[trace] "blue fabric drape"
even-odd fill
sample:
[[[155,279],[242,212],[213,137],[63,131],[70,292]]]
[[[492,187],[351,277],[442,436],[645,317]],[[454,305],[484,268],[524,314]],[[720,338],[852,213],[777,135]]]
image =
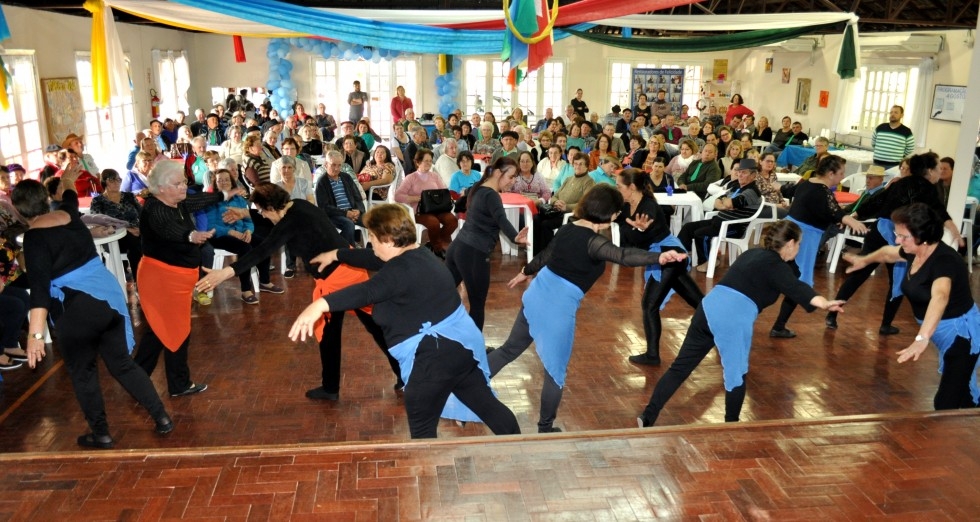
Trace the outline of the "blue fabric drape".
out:
[[[560,388],[564,386],[567,369],[570,358],[575,335],[576,315],[584,294],[580,288],[567,280],[555,274],[546,266],[536,275],[527,291],[522,296],[525,317],[528,322],[531,335],[535,342],[537,352],[546,370]]]
[[[648,249],[649,252],[660,253],[664,252],[667,247],[674,247],[684,253],[688,253],[686,249],[679,239],[669,233],[664,239],[657,243],[652,243]],[[646,282],[652,277],[659,282],[661,281],[662,269],[659,264],[645,266],[644,274],[644,281]],[[671,298],[676,292],[673,288],[669,289],[660,308],[661,312],[666,307]],[[690,256],[685,260],[689,271],[691,266]]]
[[[941,320],[931,338],[939,350],[939,365],[938,372],[942,375],[944,367],[944,357],[946,352],[953,344],[958,336],[970,340],[971,344],[970,354],[977,354],[980,350],[980,311],[975,304],[969,312],[959,317]],[[970,382],[971,395],[975,403],[980,402],[980,386],[977,382],[977,370],[980,366],[980,359],[977,360]],[[917,322],[921,325],[922,321],[917,318]]]
[[[814,284],[814,267],[821,244],[820,240],[822,239],[823,231],[791,217],[787,217],[788,220],[797,224],[802,230],[802,238],[800,242],[800,248],[796,258],[797,265],[800,269],[801,274],[799,280],[807,284],[812,287]]]
[[[0,41],[6,40],[11,37],[11,34],[5,16],[3,12],[2,6],[0,6]]]
[[[504,31],[470,30],[460,30],[416,25],[380,22],[326,12],[274,0],[170,0],[177,3],[290,30],[371,47],[414,53],[459,55],[492,54],[498,55],[502,52]],[[570,36],[565,30],[554,29],[554,39],[558,40]],[[595,24],[578,24],[569,28],[579,31],[591,29]]]
[[[758,308],[752,300],[743,294],[727,286],[717,285],[704,298],[701,305],[716,343],[723,368],[724,388],[729,392],[744,383],[744,376],[748,371],[754,324],[758,314]]]
[[[895,299],[903,295],[901,284],[905,277],[907,270],[907,264],[904,260],[894,264],[891,299]],[[878,231],[886,241],[888,245],[896,245],[895,225],[890,219],[880,217],[876,223],[876,227]]]
[[[99,256],[93,258],[83,265],[50,281],[50,294],[52,298],[63,301],[64,297],[63,287],[86,293],[98,300],[105,301],[109,306],[123,317],[125,325],[127,348],[131,354],[135,346],[135,341],[133,327],[129,312],[128,303],[117,280],[103,264]]]

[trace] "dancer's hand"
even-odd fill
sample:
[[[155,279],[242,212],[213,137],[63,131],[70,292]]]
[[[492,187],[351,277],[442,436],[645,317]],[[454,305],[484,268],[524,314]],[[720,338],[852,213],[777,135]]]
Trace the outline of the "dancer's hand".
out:
[[[517,235],[514,240],[514,243],[523,245],[527,245],[528,239],[528,231],[529,231],[528,227],[524,227]]]
[[[338,261],[336,249],[318,255],[310,260],[310,264],[316,266],[318,272],[322,271],[326,267]]]
[[[199,292],[209,292],[226,280],[234,276],[234,271],[232,267],[227,267],[217,270],[210,269],[202,267],[202,270],[207,274],[195,284],[195,290]]]
[[[531,276],[527,275],[520,271],[517,276],[516,276],[508,282],[508,288],[514,288],[519,284],[528,280]]]
[[[847,273],[851,273],[861,269],[867,266],[867,261],[865,257],[861,256],[851,253],[847,253],[842,256],[843,260],[851,265],[847,267],[845,271]]]
[[[686,253],[679,252],[671,250],[660,253],[659,263],[662,265],[674,262],[678,262],[683,261],[688,257]]]
[[[636,219],[627,218],[626,223],[633,227],[641,232],[645,232],[651,225],[653,221],[650,217],[644,214],[640,214],[636,216]]]
[[[920,341],[915,341],[906,348],[898,352],[898,362],[903,363],[911,359],[916,362],[928,346],[929,342],[927,338]]]
[[[324,314],[329,312],[329,306],[325,299],[318,299],[304,309],[294,322],[289,331],[288,336],[294,342],[298,340],[305,341],[309,337],[314,337],[314,325]]]

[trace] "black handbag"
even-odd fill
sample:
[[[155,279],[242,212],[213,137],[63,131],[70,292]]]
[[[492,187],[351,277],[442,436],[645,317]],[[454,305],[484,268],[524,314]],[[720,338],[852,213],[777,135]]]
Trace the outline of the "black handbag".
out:
[[[429,190],[423,190],[420,195],[420,200],[417,212],[420,214],[441,214],[453,211],[453,203],[449,189],[431,189]]]

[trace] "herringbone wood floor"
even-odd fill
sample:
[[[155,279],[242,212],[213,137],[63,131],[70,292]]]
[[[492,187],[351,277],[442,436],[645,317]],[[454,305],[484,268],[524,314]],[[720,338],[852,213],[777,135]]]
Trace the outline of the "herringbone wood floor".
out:
[[[314,344],[291,344],[284,335],[295,314],[309,301],[311,282],[305,275],[284,282],[289,292],[280,296],[261,294],[262,304],[252,307],[238,301],[237,282],[225,283],[211,307],[195,307],[190,361],[194,379],[212,386],[200,396],[165,400],[178,428],[166,439],[153,435],[151,421],[104,371],[103,387],[117,452],[79,452],[74,439],[86,429],[59,356],[49,357],[40,369],[8,372],[0,405],[0,520],[310,519],[319,520],[470,519],[474,520],[801,519],[976,519],[980,500],[975,479],[980,463],[975,434],[980,425],[976,413],[928,414],[938,378],[934,351],[917,363],[897,365],[894,352],[908,344],[916,329],[907,304],[900,315],[900,336],[878,338],[883,273],[871,280],[851,302],[837,332],[824,330],[821,315],[797,314],[790,325],[801,334],[796,340],[772,340],[766,335],[777,310],[766,310],[757,324],[742,425],[723,425],[723,393],[717,357],[711,354],[666,408],[655,430],[630,429],[663,369],[633,366],[625,359],[644,345],[638,302],[642,289],[640,270],[611,267],[583,302],[565,395],[557,422],[567,433],[492,439],[482,425],[442,423],[439,441],[409,443],[404,412],[387,366],[358,321],[348,318],[345,331],[344,380],[339,403],[312,402],[302,395],[319,381],[319,358]],[[531,349],[494,379],[493,386],[529,434],[534,432],[542,367]],[[520,266],[516,258],[497,256],[485,332],[490,346],[502,343],[518,310],[520,292],[503,286]],[[663,353],[666,366],[680,346],[691,310],[676,299],[665,309]],[[829,294],[841,282],[818,265],[817,289]],[[152,377],[159,391],[167,391],[161,371]]]

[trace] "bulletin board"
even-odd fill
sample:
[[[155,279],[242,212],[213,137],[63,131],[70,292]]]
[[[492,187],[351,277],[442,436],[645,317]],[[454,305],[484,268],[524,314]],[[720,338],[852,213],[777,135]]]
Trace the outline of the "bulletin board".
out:
[[[671,104],[671,114],[681,114],[682,99],[684,90],[685,69],[670,69],[634,68],[632,72],[631,106],[637,106],[639,94],[645,94],[650,104],[657,100],[657,92],[662,88],[666,93],[666,100]]]
[[[955,122],[961,122],[966,98],[966,86],[960,86],[936,84],[935,87],[933,105],[930,115],[931,119]]]
[[[85,135],[85,127],[84,112],[79,84],[77,78],[61,78],[41,79],[42,98],[49,143],[60,144],[71,132],[80,135]]]

